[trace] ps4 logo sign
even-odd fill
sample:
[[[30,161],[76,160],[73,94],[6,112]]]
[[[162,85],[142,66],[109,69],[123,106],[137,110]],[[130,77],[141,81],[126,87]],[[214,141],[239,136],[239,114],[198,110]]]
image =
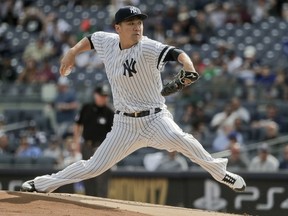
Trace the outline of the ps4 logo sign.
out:
[[[271,210],[274,206],[279,204],[281,209],[288,209],[288,199],[285,200],[280,203],[275,203],[277,194],[282,194],[286,191],[284,187],[272,187],[268,189],[266,197],[266,203],[260,203],[256,205],[256,210],[266,211]],[[251,201],[255,201],[259,199],[260,197],[260,190],[256,187],[247,187],[245,191],[245,194],[238,195],[235,199],[234,203],[235,209],[241,209],[242,207],[242,203],[244,202]]]
[[[224,210],[228,205],[228,201],[221,196],[221,189],[220,184],[216,182],[211,180],[206,180],[204,183],[204,196],[199,198],[195,200],[193,204],[196,208],[214,211]],[[280,195],[285,193],[285,187],[270,187],[266,193],[266,202],[262,203],[256,203],[255,210],[260,211],[268,211],[274,209],[278,204],[281,209],[288,209],[288,199],[283,199],[280,203],[276,203],[276,195]],[[260,197],[260,189],[256,187],[251,186],[246,188],[245,192],[240,194],[235,197],[234,202],[234,209],[241,210],[244,206],[242,205],[251,202],[259,201]],[[229,202],[231,201],[233,200],[229,200]]]
[[[204,209],[214,211],[218,211],[226,208],[227,204],[227,202],[225,199],[221,198],[221,189],[219,185],[219,184],[214,181],[210,180],[206,180],[204,183],[204,196],[194,201],[194,206],[199,209]]]

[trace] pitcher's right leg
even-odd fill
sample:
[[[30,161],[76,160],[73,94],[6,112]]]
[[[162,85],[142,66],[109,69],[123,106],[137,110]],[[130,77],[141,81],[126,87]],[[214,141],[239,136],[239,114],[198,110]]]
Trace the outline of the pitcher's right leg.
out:
[[[62,170],[58,172],[51,175],[46,175],[37,177],[33,180],[25,182],[22,186],[21,190],[30,192],[33,191],[33,186],[35,191],[42,192],[51,192],[55,190],[59,187],[68,184],[77,182],[97,176],[101,174],[110,168],[115,164],[125,157],[130,154],[137,149],[143,147],[137,142],[139,134],[130,132],[132,131],[128,129],[134,126],[130,124],[123,125],[116,122],[113,127],[111,132],[107,134],[107,137],[89,160],[82,160],[74,163]]]

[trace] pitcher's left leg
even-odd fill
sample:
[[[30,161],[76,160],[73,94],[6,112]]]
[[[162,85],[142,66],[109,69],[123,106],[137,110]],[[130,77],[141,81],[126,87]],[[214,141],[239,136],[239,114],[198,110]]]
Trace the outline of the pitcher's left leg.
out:
[[[156,121],[154,126],[156,131],[153,135],[153,139],[152,146],[161,149],[166,149],[169,151],[176,151],[180,152],[191,160],[199,165],[207,171],[212,175],[214,179],[229,186],[234,190],[239,191],[243,191],[246,185],[243,179],[239,176],[235,174],[231,173],[226,170],[228,159],[224,158],[213,158],[203,147],[191,134],[185,133],[182,130],[173,120],[168,113],[159,116],[160,120]]]

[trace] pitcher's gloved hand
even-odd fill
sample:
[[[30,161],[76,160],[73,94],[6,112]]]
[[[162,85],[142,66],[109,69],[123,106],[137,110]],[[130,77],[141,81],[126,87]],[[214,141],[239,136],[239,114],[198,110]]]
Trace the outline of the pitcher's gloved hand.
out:
[[[181,90],[185,87],[189,86],[190,85],[199,79],[199,74],[196,72],[185,71],[184,69],[181,69],[179,73],[177,74],[173,80],[166,84],[164,86],[161,92],[162,97],[163,96],[167,96]]]

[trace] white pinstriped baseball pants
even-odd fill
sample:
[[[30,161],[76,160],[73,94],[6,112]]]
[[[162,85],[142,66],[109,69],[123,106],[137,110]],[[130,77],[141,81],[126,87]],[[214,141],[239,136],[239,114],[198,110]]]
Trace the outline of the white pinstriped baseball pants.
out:
[[[199,165],[211,174],[215,180],[220,181],[224,178],[226,171],[227,159],[221,158],[214,159],[192,135],[183,132],[173,120],[172,116],[168,110],[164,109],[161,112],[147,116],[138,118],[129,117],[119,114],[115,114],[112,130],[108,133],[106,138],[91,158],[87,161],[83,160],[77,162],[54,174],[35,177],[34,182],[36,190],[43,192],[51,192],[64,185],[77,182],[86,179],[98,176],[110,168],[115,164],[136,150],[143,147],[153,147],[159,149],[165,149],[168,151],[178,151]]]

